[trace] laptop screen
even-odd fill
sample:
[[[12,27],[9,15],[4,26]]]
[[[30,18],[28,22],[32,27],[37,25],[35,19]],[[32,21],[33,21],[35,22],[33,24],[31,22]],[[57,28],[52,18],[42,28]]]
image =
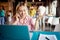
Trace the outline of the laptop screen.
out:
[[[0,40],[30,40],[29,34],[28,27],[24,25],[0,25]]]

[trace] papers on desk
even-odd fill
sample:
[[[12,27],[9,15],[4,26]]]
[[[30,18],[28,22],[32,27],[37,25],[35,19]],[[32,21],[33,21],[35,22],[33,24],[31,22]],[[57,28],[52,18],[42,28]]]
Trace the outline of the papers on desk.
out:
[[[33,33],[29,33],[30,37],[30,40],[32,39]]]
[[[41,34],[40,33],[39,40],[57,40],[57,37],[55,35],[51,35]]]

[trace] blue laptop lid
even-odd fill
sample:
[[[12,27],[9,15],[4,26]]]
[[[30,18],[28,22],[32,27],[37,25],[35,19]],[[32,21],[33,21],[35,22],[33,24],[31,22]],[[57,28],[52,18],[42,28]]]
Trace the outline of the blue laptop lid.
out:
[[[0,40],[30,40],[29,34],[28,27],[24,25],[0,25]]]

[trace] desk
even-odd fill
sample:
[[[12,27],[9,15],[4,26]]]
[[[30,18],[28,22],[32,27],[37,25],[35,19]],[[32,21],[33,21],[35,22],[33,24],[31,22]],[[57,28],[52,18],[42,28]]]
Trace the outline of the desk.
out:
[[[58,40],[60,40],[60,32],[52,32],[40,31],[35,31],[31,32],[33,33],[32,39],[30,40],[38,40],[39,39],[39,35],[42,34],[54,35],[56,35],[57,39]]]

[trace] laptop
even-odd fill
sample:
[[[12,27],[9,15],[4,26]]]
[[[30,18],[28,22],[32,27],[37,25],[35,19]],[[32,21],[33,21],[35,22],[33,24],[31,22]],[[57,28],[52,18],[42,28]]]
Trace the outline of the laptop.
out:
[[[28,26],[22,25],[0,25],[0,40],[30,40],[28,28]]]

